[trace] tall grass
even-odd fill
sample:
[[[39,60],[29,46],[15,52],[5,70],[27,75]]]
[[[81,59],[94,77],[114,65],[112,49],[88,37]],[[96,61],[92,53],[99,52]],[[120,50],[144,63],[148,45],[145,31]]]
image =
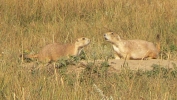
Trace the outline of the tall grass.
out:
[[[83,36],[87,37],[91,39],[91,44],[83,50],[85,50],[87,59],[104,59],[108,57],[112,57],[112,49],[109,43],[105,42],[103,37],[103,33],[111,30],[119,34],[124,39],[143,39],[149,41],[156,42],[155,38],[157,34],[160,34],[162,51],[162,56],[165,60],[171,54],[171,59],[176,60],[177,42],[176,37],[177,25],[177,1],[173,0],[0,0],[0,48],[4,53],[0,60],[0,99],[29,100],[37,100],[41,99],[50,100],[78,100],[82,99],[96,100],[101,98],[97,92],[93,89],[93,82],[100,90],[104,91],[104,95],[108,97],[112,97],[115,99],[131,100],[144,99],[159,99],[170,100],[176,98],[176,79],[171,77],[167,78],[156,77],[154,78],[143,76],[137,77],[134,73],[132,78],[129,78],[129,73],[122,74],[126,76],[121,76],[114,75],[97,77],[90,75],[83,76],[79,74],[73,74],[67,76],[65,72],[55,71],[58,73],[52,75],[46,71],[35,71],[32,73],[23,69],[21,65],[22,61],[18,56],[24,51],[26,50],[37,53],[43,45],[54,42],[65,43],[74,42],[76,38]]]
[[[24,49],[34,50],[36,52],[43,46],[54,41],[62,43],[73,42],[77,37],[85,36],[92,39],[92,44],[86,50],[91,50],[90,55],[94,54],[97,56],[104,55],[98,58],[103,58],[106,56],[104,52],[105,48],[109,46],[102,37],[104,32],[111,30],[121,35],[122,38],[127,39],[143,39],[149,41],[156,42],[155,38],[157,33],[161,35],[161,44],[164,51],[176,51],[176,31],[177,27],[176,16],[176,1],[170,0],[119,0],[113,1],[103,0],[93,0],[89,1],[81,0],[42,0],[1,0],[0,6],[1,18],[1,37],[3,37],[1,40],[1,44],[3,48],[9,49],[8,45],[12,48],[19,48],[14,50],[20,50],[23,44]],[[108,51],[112,52],[109,49],[105,51]],[[98,51],[95,53],[93,52]]]

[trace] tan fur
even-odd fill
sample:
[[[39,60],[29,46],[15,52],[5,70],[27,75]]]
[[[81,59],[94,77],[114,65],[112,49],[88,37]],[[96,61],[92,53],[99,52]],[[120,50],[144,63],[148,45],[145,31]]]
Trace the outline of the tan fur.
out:
[[[39,61],[46,62],[55,61],[62,57],[76,56],[80,54],[81,50],[90,43],[90,39],[83,37],[78,39],[74,42],[76,43],[68,44],[59,44],[57,43],[49,44],[43,47],[42,49],[38,54],[34,55],[28,55],[24,57],[26,58],[31,58],[35,57],[38,58]]]
[[[130,59],[144,59],[149,58],[154,59],[158,58],[158,55],[160,51],[160,48],[159,35],[157,36],[158,42],[157,47],[151,42],[146,41],[142,40],[122,40],[119,35],[112,32],[108,32],[104,34],[104,37],[106,41],[110,42],[113,46],[113,48],[115,52],[115,59],[119,59],[123,58]]]

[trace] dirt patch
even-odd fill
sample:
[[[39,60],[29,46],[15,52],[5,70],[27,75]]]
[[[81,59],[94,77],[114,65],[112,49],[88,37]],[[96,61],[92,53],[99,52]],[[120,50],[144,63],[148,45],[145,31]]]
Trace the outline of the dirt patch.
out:
[[[121,70],[122,67],[127,67],[131,69],[132,70],[139,70],[137,69],[144,70],[152,70],[153,66],[152,68],[153,65],[158,65],[162,67],[169,68],[174,68],[172,67],[177,66],[177,62],[175,61],[167,60],[155,59],[151,59],[149,60],[110,60],[108,61],[110,66],[111,67],[115,68],[117,70]]]
[[[131,70],[151,70],[154,68],[151,66],[156,65],[157,65],[161,67],[168,68],[172,68],[177,67],[177,61],[167,60],[158,59],[142,60],[122,60],[124,59],[119,60],[113,59],[109,59],[108,62],[110,67],[120,71],[121,69],[126,67],[130,69]],[[100,64],[105,61],[102,60],[97,60],[96,63],[98,64]],[[90,61],[88,62],[92,62],[94,61]]]

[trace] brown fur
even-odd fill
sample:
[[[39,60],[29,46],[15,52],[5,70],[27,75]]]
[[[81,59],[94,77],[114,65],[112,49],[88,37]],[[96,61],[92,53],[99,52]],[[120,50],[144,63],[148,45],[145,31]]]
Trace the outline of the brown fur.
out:
[[[75,43],[69,44],[59,44],[57,43],[49,44],[43,47],[41,51],[38,54],[34,55],[27,55],[23,57],[25,58],[38,58],[39,61],[46,62],[55,61],[62,57],[76,56],[80,54],[81,50],[90,43],[90,39],[83,37],[78,39],[77,39]]]
[[[160,41],[159,41],[160,39],[158,34],[157,38],[158,42],[156,46],[151,42],[146,41],[142,40],[122,40],[119,35],[112,32],[108,32],[104,34],[104,38],[113,45],[113,48],[115,52],[115,59],[119,59],[123,58],[130,59],[144,59],[149,58],[154,59],[158,58],[158,55],[160,51]]]

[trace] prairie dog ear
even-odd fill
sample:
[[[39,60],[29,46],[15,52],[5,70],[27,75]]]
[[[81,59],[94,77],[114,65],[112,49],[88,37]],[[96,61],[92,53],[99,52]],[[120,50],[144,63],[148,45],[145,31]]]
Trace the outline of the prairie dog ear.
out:
[[[79,39],[77,39],[76,42],[79,42]]]

